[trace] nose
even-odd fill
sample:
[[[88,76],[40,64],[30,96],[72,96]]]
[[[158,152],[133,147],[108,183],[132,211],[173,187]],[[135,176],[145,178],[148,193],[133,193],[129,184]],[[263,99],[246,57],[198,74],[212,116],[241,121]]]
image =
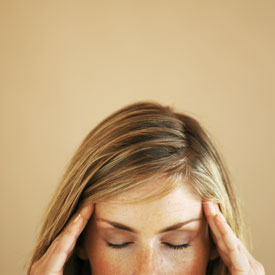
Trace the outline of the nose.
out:
[[[139,275],[154,275],[161,274],[158,272],[160,267],[158,260],[157,254],[154,248],[152,247],[148,247],[143,249],[138,257],[137,261],[137,265],[138,269],[136,274]]]

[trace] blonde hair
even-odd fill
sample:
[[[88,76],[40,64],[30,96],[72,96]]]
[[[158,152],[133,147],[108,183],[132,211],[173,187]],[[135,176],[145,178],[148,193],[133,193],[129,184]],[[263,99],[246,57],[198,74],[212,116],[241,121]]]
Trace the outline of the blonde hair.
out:
[[[196,193],[202,201],[209,200],[216,201],[227,221],[239,239],[244,240],[242,221],[239,204],[233,186],[230,181],[225,165],[220,154],[215,147],[210,137],[197,120],[185,114],[176,112],[170,107],[164,106],[154,102],[139,102],[122,108],[105,119],[88,134],[74,155],[69,164],[51,202],[42,227],[29,267],[44,254],[53,241],[66,225],[72,215],[78,210],[87,204],[100,202],[125,191],[144,184],[156,177],[168,177],[164,190],[161,186],[157,192],[139,200],[154,198],[169,192],[176,186],[184,181],[192,185]],[[65,266],[64,275],[85,274],[91,274],[84,263],[78,258],[74,252]],[[218,258],[209,262],[207,274],[213,274],[225,275],[229,273],[222,260]]]

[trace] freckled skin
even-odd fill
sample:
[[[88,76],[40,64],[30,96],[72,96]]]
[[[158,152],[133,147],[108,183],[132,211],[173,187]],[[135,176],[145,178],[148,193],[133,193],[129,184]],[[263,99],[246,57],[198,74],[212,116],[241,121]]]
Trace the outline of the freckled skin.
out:
[[[115,201],[109,202],[104,202],[96,204],[94,214],[85,231],[84,248],[84,258],[88,259],[92,269],[93,275],[136,275],[140,274],[145,275],[163,274],[184,275],[205,275],[207,265],[213,253],[213,249],[211,250],[208,228],[208,226],[203,213],[201,201],[197,199],[188,185],[184,184],[165,196],[151,202],[133,203],[120,203],[123,199],[132,197],[133,193],[128,193],[115,197]],[[114,227],[106,222],[98,221],[99,218],[117,222],[128,226],[136,230],[137,233],[128,232]],[[175,224],[196,218],[201,219],[189,223],[176,230],[170,231],[163,233],[158,233],[163,229]],[[106,242],[117,244],[132,242],[124,248],[119,249],[108,246]],[[134,194],[138,196],[152,188],[157,183],[153,183],[146,188],[135,190]],[[191,246],[181,249],[174,249],[166,245],[165,242],[175,245],[179,245],[188,243]]]

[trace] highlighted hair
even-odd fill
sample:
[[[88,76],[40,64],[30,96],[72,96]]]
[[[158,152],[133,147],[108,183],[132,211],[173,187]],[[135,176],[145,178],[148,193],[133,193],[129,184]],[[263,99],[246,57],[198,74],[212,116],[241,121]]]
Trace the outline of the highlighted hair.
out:
[[[230,181],[227,170],[221,156],[210,137],[197,120],[186,114],[175,112],[171,107],[167,107],[154,102],[139,102],[122,108],[105,119],[88,134],[81,144],[72,158],[57,189],[48,209],[29,267],[44,254],[53,241],[66,225],[72,215],[85,205],[110,199],[113,196],[147,183],[159,177],[167,179],[166,184],[146,196],[138,199],[143,200],[155,199],[168,193],[180,184],[187,183],[191,185],[195,192],[202,201],[211,200],[217,202],[228,223],[239,239],[244,241],[242,220],[239,204],[233,186]],[[87,274],[92,274],[87,265],[82,262],[74,252],[65,266],[64,275]],[[209,262],[207,274],[216,275],[225,275],[230,274],[220,258]]]

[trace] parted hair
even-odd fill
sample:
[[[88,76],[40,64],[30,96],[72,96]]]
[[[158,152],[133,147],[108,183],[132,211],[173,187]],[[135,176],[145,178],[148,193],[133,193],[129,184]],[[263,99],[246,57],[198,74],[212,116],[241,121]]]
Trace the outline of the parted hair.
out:
[[[29,263],[28,274],[33,263],[37,261],[46,251],[53,241],[67,224],[72,215],[88,204],[107,200],[113,196],[147,183],[158,177],[167,177],[165,187],[161,186],[145,197],[139,198],[141,200],[157,199],[158,197],[168,193],[183,182],[190,184],[195,192],[202,201],[211,200],[217,202],[221,211],[232,229],[240,240],[245,241],[243,221],[240,209],[240,205],[226,167],[221,155],[210,136],[196,119],[184,113],[174,111],[172,107],[162,105],[156,102],[149,102],[145,101],[128,105],[110,115],[89,132],[76,151],[68,165],[45,214],[36,245]],[[75,250],[65,265],[64,275],[92,274],[89,264],[78,257]],[[206,274],[217,275],[228,275],[229,271],[219,257],[209,262]]]

